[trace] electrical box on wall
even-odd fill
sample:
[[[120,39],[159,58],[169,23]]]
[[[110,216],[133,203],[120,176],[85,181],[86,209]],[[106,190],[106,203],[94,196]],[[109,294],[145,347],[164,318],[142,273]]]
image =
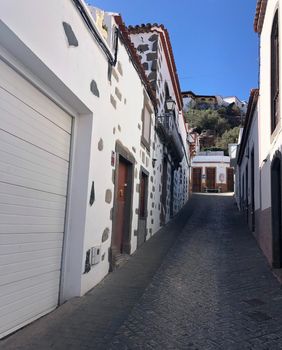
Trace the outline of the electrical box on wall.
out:
[[[91,265],[95,265],[99,263],[101,260],[101,246],[96,246],[89,249],[91,250],[90,259],[90,263]]]

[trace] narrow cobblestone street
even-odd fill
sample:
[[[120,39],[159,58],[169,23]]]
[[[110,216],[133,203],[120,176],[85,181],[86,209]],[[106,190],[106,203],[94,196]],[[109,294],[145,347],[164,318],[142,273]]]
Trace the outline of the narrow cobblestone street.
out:
[[[0,342],[0,349],[78,349],[113,349],[188,349],[195,350],[220,349],[225,350],[240,349],[282,349],[282,295],[281,286],[271,272],[252,235],[248,230],[242,216],[237,210],[233,197],[229,195],[194,195],[192,199],[176,219],[148,242],[123,267],[108,276],[103,282],[84,297],[75,299],[65,304],[49,315]]]

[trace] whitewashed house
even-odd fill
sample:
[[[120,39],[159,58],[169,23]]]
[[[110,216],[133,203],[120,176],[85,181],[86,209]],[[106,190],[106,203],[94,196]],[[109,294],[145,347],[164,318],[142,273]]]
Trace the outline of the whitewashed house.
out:
[[[152,86],[156,93],[157,105],[157,118],[155,144],[157,155],[156,167],[162,174],[161,182],[157,183],[156,186],[162,189],[157,199],[161,202],[162,213],[161,214],[161,224],[165,224],[170,218],[176,214],[187,200],[189,191],[190,161],[190,155],[187,139],[187,131],[182,109],[183,109],[183,101],[177,72],[171,44],[168,31],[163,25],[153,24],[129,26],[128,29],[132,41],[138,53],[147,76]],[[175,107],[169,116],[166,103],[171,99],[175,100]]]
[[[259,194],[260,181],[259,176],[259,158],[258,117],[259,89],[252,89],[250,97],[243,132],[240,140],[240,144],[237,156],[236,183],[236,196],[239,208],[245,212],[250,229],[257,232],[260,225],[255,225],[259,218],[258,215],[258,211],[260,207],[259,198],[258,194]]]
[[[162,213],[169,212],[167,207],[163,208],[160,198],[163,192],[163,161],[170,144],[163,145],[155,131],[158,121],[156,91],[149,81],[120,16],[87,7],[83,0],[68,0],[30,1],[3,0],[1,4],[0,25],[0,153],[0,338],[52,310],[69,298],[82,295],[102,280],[109,270],[117,265],[160,228]],[[181,121],[181,103],[176,89],[171,89],[170,93],[177,103],[175,113],[180,146],[176,155],[171,151],[166,158],[175,165],[168,187],[172,181],[177,188],[171,191],[173,200],[167,199],[172,205],[171,214],[175,214],[188,198],[188,187],[186,143],[186,131]]]
[[[191,182],[192,192],[233,192],[234,188],[234,169],[230,165],[230,156],[225,156],[223,151],[207,151],[205,152],[198,152],[195,157],[192,158],[192,175]]]
[[[282,175],[281,168],[282,155],[281,102],[281,81],[280,77],[281,65],[281,37],[279,28],[281,15],[280,0],[258,0],[257,4],[254,28],[260,38],[260,73],[259,90],[253,90],[250,98],[252,106],[248,108],[247,119],[241,142],[238,160],[240,175],[237,180],[240,193],[239,202],[241,208],[245,209],[249,224],[271,266],[278,268],[282,268],[282,215],[281,211]]]

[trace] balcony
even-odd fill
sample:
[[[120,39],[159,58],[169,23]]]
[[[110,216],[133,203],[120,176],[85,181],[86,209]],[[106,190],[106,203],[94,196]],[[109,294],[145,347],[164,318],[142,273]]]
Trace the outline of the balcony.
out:
[[[164,143],[168,150],[176,167],[178,167],[184,156],[184,152],[181,137],[178,131],[178,129],[174,119],[172,115],[166,114],[166,115],[157,117],[156,130],[162,142]]]

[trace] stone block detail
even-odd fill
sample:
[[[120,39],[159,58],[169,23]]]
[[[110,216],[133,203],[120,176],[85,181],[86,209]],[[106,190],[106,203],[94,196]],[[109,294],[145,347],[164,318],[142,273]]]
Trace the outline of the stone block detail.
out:
[[[117,69],[120,75],[123,76],[123,71],[122,66],[120,62],[118,62],[117,67]]]
[[[111,203],[112,199],[112,190],[108,189],[107,189],[105,193],[105,202],[107,203]]]
[[[122,126],[118,125],[118,131],[121,132],[121,127]]]
[[[138,176],[138,171],[136,167],[134,173],[136,179]]]
[[[78,45],[78,41],[76,37],[70,24],[69,23],[63,22],[63,26],[65,33],[66,36],[68,41],[69,46],[72,46],[77,47]]]
[[[143,64],[143,68],[144,70],[148,70],[149,68],[149,66],[147,62],[144,62]]]
[[[154,34],[151,36],[150,37],[148,40],[152,42],[156,41],[158,39],[158,35],[156,34]]]
[[[138,123],[138,129],[141,130],[141,125],[142,124]]]
[[[119,82],[119,78],[117,73],[115,69],[112,70],[112,75],[115,79],[118,83]]]
[[[97,84],[95,80],[92,80],[90,85],[90,89],[91,91],[96,97],[100,97],[99,88],[98,90]]]
[[[134,153],[136,153],[136,149],[133,145],[132,149]]]
[[[113,208],[111,208],[110,213],[110,219],[112,222],[113,218]]]
[[[139,46],[138,44],[137,50],[142,53],[149,50],[149,45],[147,44],[140,44]]]
[[[153,41],[152,50],[153,51],[155,51],[153,52],[157,51],[158,47],[158,43],[157,39],[154,43]]]
[[[157,59],[157,53],[149,52],[151,53],[149,53],[146,55],[147,61],[152,61]]]
[[[122,100],[122,95],[119,89],[116,87],[115,90],[115,94],[120,101]]]
[[[102,242],[104,242],[108,240],[110,231],[109,228],[107,228],[103,231],[102,238]]]
[[[139,193],[140,191],[140,184],[136,184],[136,192]]]
[[[103,145],[104,147],[103,143],[103,139],[101,137],[98,143],[98,150],[101,151],[103,150]]]
[[[154,60],[152,63],[151,70],[155,72],[156,70],[157,72],[157,60]]]
[[[137,207],[135,210],[135,214],[139,215],[137,214],[139,214],[139,209]]]
[[[148,80],[151,81],[152,80],[156,80],[157,79],[157,75],[155,71],[154,72],[152,71],[148,76]]]
[[[110,96],[110,101],[113,107],[116,109],[117,105],[117,103],[115,99],[111,94]]]

